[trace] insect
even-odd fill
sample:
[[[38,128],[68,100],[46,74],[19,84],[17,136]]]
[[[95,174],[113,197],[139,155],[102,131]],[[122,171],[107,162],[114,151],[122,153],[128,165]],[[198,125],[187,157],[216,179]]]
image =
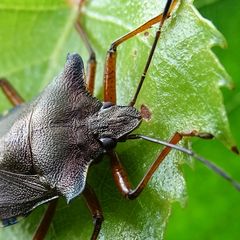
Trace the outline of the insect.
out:
[[[189,150],[176,145],[184,136],[194,136],[202,138],[212,138],[211,134],[194,131],[183,133],[176,133],[168,143],[139,134],[131,134],[141,123],[143,113],[138,111],[134,106],[147,72],[164,23],[170,15],[177,1],[168,0],[162,14],[146,23],[137,29],[114,42],[111,46],[107,54],[104,83],[104,103],[91,96],[93,91],[95,74],[95,58],[92,49],[80,24],[76,25],[77,30],[85,41],[90,53],[89,70],[87,77],[87,90],[85,85],[83,64],[81,58],[77,53],[68,55],[66,64],[62,73],[44,90],[40,96],[30,103],[23,104],[23,100],[6,80],[1,79],[1,86],[6,95],[14,105],[18,105],[11,113],[1,119],[0,164],[0,184],[3,190],[0,194],[0,217],[3,226],[11,225],[16,222],[18,217],[24,216],[43,203],[50,203],[46,214],[33,239],[43,239],[46,234],[56,207],[57,198],[64,196],[68,202],[82,193],[94,218],[94,228],[91,239],[96,239],[99,233],[103,219],[101,208],[93,189],[86,183],[86,179],[89,166],[105,153],[110,156],[111,166],[114,179],[119,190],[126,198],[135,199],[143,190],[153,174],[168,153],[173,148],[191,155],[227,179],[239,190],[239,185],[235,181],[216,166]],[[128,106],[120,106],[116,105],[115,73],[116,53],[117,46],[124,41],[156,23],[160,23],[158,30],[141,79],[135,94]],[[166,146],[135,189],[131,188],[126,174],[114,149],[117,143],[134,139],[142,139]]]

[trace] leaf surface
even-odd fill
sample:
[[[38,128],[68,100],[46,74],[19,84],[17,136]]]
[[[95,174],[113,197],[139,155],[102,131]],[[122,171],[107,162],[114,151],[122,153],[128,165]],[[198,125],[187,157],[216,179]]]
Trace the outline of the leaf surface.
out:
[[[194,171],[184,166],[184,173],[187,183],[187,188],[189,197],[187,207],[183,209],[176,204],[173,209],[166,235],[166,239],[173,240],[178,236],[178,239],[191,240],[210,239],[214,240],[237,239],[239,235],[239,228],[240,226],[238,213],[240,212],[239,199],[239,193],[227,183],[210,172],[199,164],[196,164]],[[234,81],[234,89],[230,91],[224,88],[224,99],[231,128],[234,137],[239,144],[240,140],[239,122],[240,116],[240,79],[239,62],[240,44],[239,46],[240,33],[238,30],[240,22],[240,17],[239,12],[240,6],[240,2],[236,0],[218,0],[213,4],[205,5],[199,9],[202,14],[213,22],[226,38],[227,42],[227,49],[214,48],[214,51],[224,65]],[[217,141],[209,142],[199,141],[193,145],[195,150],[203,154],[208,158],[222,166],[225,170],[233,175],[235,179],[240,180],[239,176],[240,162],[238,156],[228,151]],[[194,1],[200,3],[205,1]]]
[[[225,46],[225,40],[212,24],[201,17],[190,1],[182,1],[166,23],[145,83],[135,106],[139,109],[142,104],[146,105],[152,113],[151,120],[143,122],[141,126],[136,132],[167,140],[177,131],[188,131],[195,130],[212,133],[229,148],[234,144],[231,136],[221,93],[219,86],[231,86],[231,79],[210,49],[215,45]],[[63,67],[67,52],[79,52],[87,61],[87,53],[73,27],[77,7],[63,1],[34,1],[10,2],[6,0],[1,2],[0,7],[1,12],[0,27],[0,46],[1,56],[0,71],[2,76],[8,78],[25,99],[29,100],[40,92]],[[185,202],[186,194],[184,178],[179,170],[179,164],[191,161],[188,157],[172,151],[155,174],[147,188],[136,201],[128,201],[123,199],[116,189],[111,177],[111,173],[107,159],[91,169],[88,178],[90,183],[96,191],[103,208],[105,220],[99,239],[162,239],[171,210],[171,204],[175,201]],[[101,98],[103,69],[106,51],[115,39],[162,12],[165,3],[156,0],[132,1],[121,0],[113,3],[109,0],[92,0],[87,3],[83,10],[81,21],[87,32],[97,54],[98,66],[95,94]],[[124,105],[128,104],[137,86],[140,77],[157,27],[153,27],[148,31],[120,46],[118,50],[117,71],[117,91],[118,103]],[[62,198],[47,239],[88,239],[92,230],[92,221],[82,199],[76,199],[68,206]],[[161,147],[140,141],[119,144],[117,150],[129,175],[130,180],[136,185],[160,151]],[[35,211],[26,219],[17,225],[0,232],[0,239],[26,239],[31,237],[44,209],[43,205]],[[5,110],[11,106],[1,94],[0,105],[1,110]],[[185,141],[184,146],[190,143]]]

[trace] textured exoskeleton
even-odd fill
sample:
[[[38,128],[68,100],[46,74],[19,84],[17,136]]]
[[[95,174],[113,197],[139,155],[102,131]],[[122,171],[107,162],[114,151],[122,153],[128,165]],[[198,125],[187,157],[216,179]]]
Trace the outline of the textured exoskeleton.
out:
[[[135,129],[141,123],[141,115],[134,107],[124,106],[119,106],[108,104],[103,105],[99,100],[91,96],[86,89],[84,78],[84,69],[81,57],[77,54],[68,55],[64,70],[59,76],[54,79],[36,99],[29,103],[21,105],[17,107],[7,115],[1,118],[0,125],[0,214],[1,219],[9,224],[13,218],[26,214],[39,205],[61,196],[65,196],[68,202],[73,198],[81,194],[85,186],[88,169],[91,163],[104,153],[105,149],[102,144],[101,139],[111,138],[117,141]]]

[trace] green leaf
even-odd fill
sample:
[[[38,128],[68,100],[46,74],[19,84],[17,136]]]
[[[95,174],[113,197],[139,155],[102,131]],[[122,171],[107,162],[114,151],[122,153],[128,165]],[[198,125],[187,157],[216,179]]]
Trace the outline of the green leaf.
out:
[[[198,9],[202,7],[207,6],[211,4],[213,4],[218,1],[220,0],[197,0],[193,2],[195,3],[194,4]]]
[[[231,86],[230,78],[210,49],[216,45],[225,46],[225,40],[212,24],[201,17],[190,1],[182,1],[166,23],[145,83],[138,99],[137,108],[144,104],[149,108],[152,114],[150,121],[143,122],[137,132],[167,140],[177,131],[188,131],[195,130],[212,133],[227,146],[231,147],[234,143],[231,136],[219,86]],[[0,66],[1,75],[9,79],[14,86],[18,89],[25,99],[29,100],[33,97],[62,69],[67,52],[79,52],[87,61],[87,53],[73,26],[76,15],[76,7],[61,1],[42,2],[38,1],[10,2],[6,0],[0,3],[1,14],[0,27],[0,49],[1,53]],[[188,157],[174,151],[169,155],[155,174],[148,186],[136,201],[126,201],[117,191],[112,179],[108,161],[104,159],[100,164],[93,167],[89,173],[88,180],[96,191],[103,208],[105,220],[100,237],[104,239],[162,239],[171,209],[172,202],[177,201],[184,203],[186,196],[185,184],[182,174],[179,170],[179,164],[190,161]],[[108,48],[115,39],[162,12],[165,3],[154,0],[148,1],[129,1],[123,0],[113,3],[109,0],[91,0],[84,8],[81,20],[97,53],[98,67],[98,74],[95,92],[97,96],[101,96],[104,59]],[[117,91],[119,104],[128,104],[136,88],[150,48],[156,27],[149,30],[119,47],[117,65]],[[47,239],[89,239],[92,229],[92,221],[82,199],[77,198],[69,206],[62,198],[50,230]],[[127,143],[120,143],[117,150],[129,174],[130,180],[136,185],[160,151],[160,147],[152,144],[139,141]],[[0,239],[27,239],[31,237],[44,209],[43,205],[35,211],[27,218],[16,226],[2,230],[0,234]],[[5,98],[1,95],[0,104],[1,111],[10,107]],[[185,140],[184,145],[189,145]]]
[[[238,239],[239,233],[239,219],[238,212],[240,212],[239,199],[239,192],[220,179],[198,164],[196,164],[196,168],[194,172],[186,167],[184,172],[186,177],[189,198],[187,207],[182,209],[176,204],[173,209],[166,235],[166,239],[173,240],[178,236],[178,239],[191,240],[209,239],[214,240]],[[234,81],[235,87],[231,92],[224,88],[224,98],[231,128],[234,137],[239,144],[240,140],[239,122],[240,116],[240,84],[239,57],[240,47],[239,43],[240,35],[239,29],[240,19],[239,11],[240,7],[240,2],[236,0],[224,1],[226,0],[220,0],[215,3],[210,5],[206,5],[199,9],[202,14],[213,22],[226,38],[228,45],[226,49],[214,48],[215,51]],[[228,151],[217,141],[204,143],[199,141],[193,146],[195,150],[203,154],[208,158],[220,165],[239,180],[239,173],[240,165],[239,156],[236,156]]]

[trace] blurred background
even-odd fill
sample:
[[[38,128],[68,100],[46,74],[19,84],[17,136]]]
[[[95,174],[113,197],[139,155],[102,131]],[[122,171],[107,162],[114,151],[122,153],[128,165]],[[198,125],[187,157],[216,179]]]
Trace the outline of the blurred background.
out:
[[[174,204],[171,217],[170,217],[166,235],[166,239],[170,240],[177,239],[214,239],[218,240],[235,239],[239,239],[240,235],[240,194],[227,183],[211,172],[200,164],[196,163],[194,171],[185,166],[183,168],[184,173],[187,184],[188,198],[187,204],[185,208],[181,208],[178,204]],[[216,48],[213,49],[232,78],[236,88],[230,91],[223,88],[224,99],[233,135],[240,148],[240,26],[240,3],[236,0],[195,0],[194,4],[203,16],[210,20],[226,38],[228,45],[226,49]],[[194,149],[215,162],[231,173],[234,177],[240,181],[240,158],[234,154],[230,154],[218,141],[209,142],[197,141],[193,146]]]

